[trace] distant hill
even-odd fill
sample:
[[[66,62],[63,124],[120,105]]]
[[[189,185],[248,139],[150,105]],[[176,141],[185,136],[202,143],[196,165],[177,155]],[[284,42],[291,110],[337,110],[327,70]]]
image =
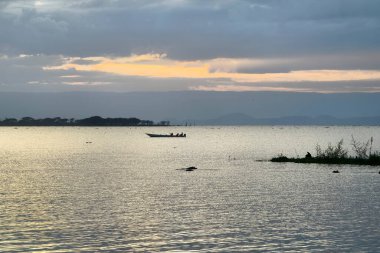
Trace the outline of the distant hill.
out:
[[[272,118],[255,118],[244,114],[238,113],[224,115],[214,119],[196,121],[196,125],[356,125],[361,126],[365,125],[372,126],[380,126],[380,116],[372,117],[361,117],[339,118],[334,117],[330,116],[319,116],[315,117],[301,116],[295,116]]]
[[[380,104],[380,93],[352,93],[332,94],[277,92],[215,92],[193,91],[181,91],[177,92],[145,92],[123,93],[101,92],[72,92],[50,93],[14,93],[0,92],[0,119],[25,117],[42,118],[54,117],[71,118],[85,118],[96,115],[106,118],[130,118],[134,117],[156,121],[169,121],[173,124],[195,123],[200,124],[219,124],[223,125],[236,124],[244,125],[255,124],[353,124],[357,125],[364,124],[378,124],[378,120]]]

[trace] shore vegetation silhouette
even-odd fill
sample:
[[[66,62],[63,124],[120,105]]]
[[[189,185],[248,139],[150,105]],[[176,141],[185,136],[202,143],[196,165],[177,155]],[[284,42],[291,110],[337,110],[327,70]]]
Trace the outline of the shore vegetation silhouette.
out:
[[[88,118],[78,119],[70,118],[70,119],[58,117],[50,118],[35,119],[31,117],[24,117],[20,119],[12,118],[7,118],[3,120],[0,120],[0,126],[169,126],[171,122],[167,121],[161,121],[157,123],[150,120],[142,120],[134,117],[128,118],[103,118],[99,116],[93,116]]]
[[[313,157],[309,152],[303,157],[289,158],[285,155],[281,154],[273,158],[269,161],[276,162],[283,162],[306,163],[331,164],[346,164],[361,165],[365,165],[380,166],[380,152],[378,151],[373,152],[372,148],[373,144],[373,136],[368,141],[364,142],[357,141],[352,135],[351,140],[351,145],[354,156],[348,156],[348,150],[343,147],[343,139],[339,140],[336,145],[332,145],[330,142],[324,150],[318,143],[315,148],[317,154]]]

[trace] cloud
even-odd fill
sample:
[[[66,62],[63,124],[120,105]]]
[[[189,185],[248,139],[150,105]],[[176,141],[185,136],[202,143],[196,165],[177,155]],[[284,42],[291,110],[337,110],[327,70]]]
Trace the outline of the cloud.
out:
[[[207,91],[228,92],[237,92],[258,91],[272,91],[291,92],[315,92],[315,90],[313,89],[301,88],[281,87],[261,86],[256,86],[234,85],[224,85],[206,86],[202,86],[204,85],[200,86],[191,87],[190,90],[203,91]]]
[[[328,82],[324,83],[316,82],[283,83],[250,84],[216,84],[200,85],[196,85],[189,87],[190,90],[199,91],[233,92],[264,91],[292,92],[313,93],[322,93],[326,94],[337,93],[359,93],[357,92],[366,93],[380,93],[380,87],[378,82],[370,81],[361,82],[353,81],[340,81],[338,82]]]
[[[0,55],[0,74],[1,78],[0,85],[0,91],[19,92],[51,92],[74,91],[103,91],[120,92],[143,91],[187,90],[190,85],[200,85],[205,81],[201,80],[175,80],[147,78],[139,77],[123,76],[99,72],[79,72],[73,69],[69,70],[52,70],[48,71],[44,70],[44,66],[52,65],[57,66],[67,63],[67,58],[59,55],[30,55],[27,57],[22,56]],[[84,63],[95,62],[96,58],[91,61],[86,61],[80,62],[78,57],[68,57],[71,61]],[[142,58],[138,57],[133,59],[140,62],[141,65],[144,62]]]
[[[79,78],[82,76],[78,75],[64,75],[60,76],[60,78]]]
[[[69,58],[64,64],[57,66],[48,66],[43,68],[46,70],[71,70],[89,72],[101,72],[125,76],[134,76],[152,78],[175,78],[182,79],[186,78],[195,79],[229,79],[237,83],[258,83],[291,82],[328,82],[349,81],[380,80],[380,71],[376,70],[331,70],[327,69],[315,70],[299,70],[280,73],[239,73],[235,70],[240,66],[249,65],[251,66],[255,64],[259,67],[261,62],[267,64],[269,62],[251,59],[216,59],[200,61],[181,61],[173,60],[161,55],[148,55],[139,56],[133,55],[130,57],[117,58],[95,57],[84,58],[83,60],[88,61],[95,60],[96,64],[79,64],[72,62]]]
[[[234,1],[164,0],[151,1],[147,0],[114,0],[110,1],[88,0],[49,0],[40,0],[36,7],[35,1],[27,1],[13,0],[3,4],[0,20],[0,50],[10,53],[41,54],[60,54],[68,56],[118,56],[151,52],[165,53],[178,60],[201,60],[219,58],[285,58],[318,55],[344,55],[351,52],[364,53],[378,52],[380,48],[380,17],[378,13],[380,2],[376,0],[332,0],[328,1],[310,0],[238,0]]]
[[[87,89],[86,85],[71,85],[67,83],[96,84],[87,86],[95,90],[129,91],[144,90],[184,90],[196,87],[218,87],[215,89],[260,89],[273,88],[272,83],[281,84],[281,87],[290,87],[291,83],[298,83],[291,89],[332,90],[372,91],[376,90],[380,68],[380,14],[380,0],[331,0],[327,1],[313,0],[208,0],[112,0],[108,1],[94,0],[41,0],[37,1],[19,0],[0,0],[0,73],[2,77],[0,90],[56,90]],[[223,87],[209,81],[226,82],[235,87]],[[301,85],[313,82],[319,83],[319,89],[315,84],[310,88]],[[77,76],[73,82],[62,76]],[[344,88],[346,82],[355,83]],[[369,87],[361,85],[370,82]],[[30,86],[29,82],[38,82]],[[331,83],[331,87],[323,84]]]
[[[63,84],[75,86],[92,86],[107,85],[112,83],[109,82],[90,82],[86,81],[85,83],[85,81],[69,82],[65,81],[67,82],[62,82]]]
[[[274,64],[276,71],[282,63],[286,67],[287,61],[283,59],[253,59],[245,58],[241,59],[221,58],[207,60],[187,61],[175,60],[161,54],[132,55],[127,57],[67,57],[59,55],[21,55],[16,56],[0,55],[0,61],[1,91],[43,91],[75,91],[82,90],[123,92],[130,91],[167,91],[190,90],[237,91],[289,91],[330,93],[335,92],[380,92],[379,70],[336,70],[332,69],[324,70],[309,70],[258,72],[254,69],[270,69],[270,65]],[[249,67],[250,72],[239,72],[242,66]]]

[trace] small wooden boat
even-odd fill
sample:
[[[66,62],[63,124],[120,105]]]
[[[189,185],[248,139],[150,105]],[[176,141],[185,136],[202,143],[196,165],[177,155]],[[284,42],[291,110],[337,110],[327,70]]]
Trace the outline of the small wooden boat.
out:
[[[197,169],[196,167],[192,166],[191,167],[185,168],[183,168],[183,170],[188,171],[193,171]]]
[[[189,171],[193,171],[199,169],[193,166],[190,167],[177,169],[178,170]]]
[[[176,135],[172,134],[157,134],[145,133],[150,137],[172,137],[179,138],[177,137],[181,138],[179,137],[185,138],[186,136],[186,134],[174,134]]]

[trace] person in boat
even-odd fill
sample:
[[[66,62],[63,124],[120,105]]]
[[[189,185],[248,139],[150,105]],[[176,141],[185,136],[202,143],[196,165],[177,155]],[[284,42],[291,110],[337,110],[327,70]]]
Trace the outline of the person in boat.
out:
[[[306,159],[308,159],[312,158],[312,156],[308,151],[307,154],[305,156]]]
[[[170,136],[173,136],[173,133],[170,133]]]

